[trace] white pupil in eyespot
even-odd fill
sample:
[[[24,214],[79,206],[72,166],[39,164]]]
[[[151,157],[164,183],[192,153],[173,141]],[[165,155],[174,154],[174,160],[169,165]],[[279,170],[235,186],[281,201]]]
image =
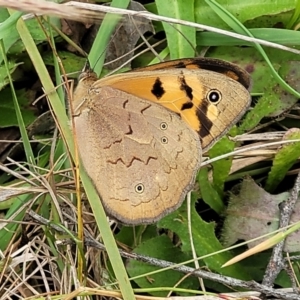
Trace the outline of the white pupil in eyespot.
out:
[[[210,92],[208,96],[208,100],[212,103],[215,104],[220,101],[221,97],[221,93],[220,95],[219,91],[215,90],[214,90],[210,91]]]

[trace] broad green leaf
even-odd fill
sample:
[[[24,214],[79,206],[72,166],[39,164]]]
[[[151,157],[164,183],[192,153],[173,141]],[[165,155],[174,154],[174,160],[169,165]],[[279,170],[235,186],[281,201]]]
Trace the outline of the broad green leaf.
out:
[[[0,66],[0,91],[6,86],[9,84],[9,79],[7,74],[7,70],[5,66],[2,63]],[[8,67],[10,74],[13,74],[14,72],[21,63],[16,63],[16,62],[11,60],[11,61],[8,62]],[[4,100],[1,96],[0,105],[1,107],[1,102],[6,100]]]
[[[17,119],[15,110],[13,104],[12,97],[10,89],[6,88],[0,92],[0,111],[1,109],[0,127],[19,126]],[[20,107],[23,117],[25,125],[28,125],[33,122],[36,117],[33,108],[30,107],[30,101],[27,93],[23,90],[18,90],[17,95]]]
[[[232,163],[232,156],[219,160],[212,163],[213,177],[213,185],[215,189],[222,198],[223,194],[224,184],[229,175],[230,170]],[[235,143],[229,140],[229,138],[225,136],[216,144],[209,150],[209,156],[210,158],[214,158],[233,151],[235,147]],[[203,185],[200,186],[203,187]]]
[[[152,239],[158,236],[157,228],[155,224],[154,225],[150,225],[146,226],[145,225],[130,227],[132,226],[123,226],[115,237],[116,237],[117,241],[125,244],[133,248],[144,242],[145,242],[150,239]]]
[[[280,182],[284,179],[288,170],[290,169],[300,156],[300,142],[295,142],[297,143],[285,144],[280,148],[275,156],[271,170],[268,175],[267,181],[265,187],[267,191],[271,192],[275,190]],[[289,130],[286,134],[284,139],[289,140],[300,139],[300,128],[296,128]]]
[[[195,198],[192,202],[191,215],[191,225],[195,249],[198,257],[204,256],[210,254],[212,255],[203,259],[203,261],[208,268],[221,274],[231,276],[235,278],[245,279],[249,278],[247,272],[237,264],[226,268],[222,268],[220,267],[232,257],[229,251],[227,251],[217,254],[212,254],[218,251],[224,249],[218,240],[215,234],[215,223],[208,223],[202,220],[195,209]],[[164,218],[158,222],[158,227],[169,229],[177,234],[182,244],[182,252],[191,253],[191,243],[188,229],[187,210],[186,201],[179,209]]]
[[[69,73],[77,72],[76,73],[75,78],[79,77],[78,76],[78,72],[82,70],[86,62],[86,58],[85,57],[81,57],[70,52],[64,51],[57,51],[58,55],[62,62],[63,62],[64,68],[65,71],[69,78]],[[50,52],[46,52],[43,56],[44,64],[53,66],[54,64],[53,58],[53,54]]]
[[[190,57],[194,57],[195,53],[196,43],[196,29],[192,27],[174,24],[172,25],[163,22],[163,26],[167,37],[168,46],[170,53],[170,58],[172,59]],[[193,22],[195,21],[194,16],[195,13],[194,8],[194,0],[185,1],[187,0],[156,0],[157,9],[159,15]]]
[[[286,12],[289,12],[289,19],[292,15],[293,11],[295,8],[295,0],[280,1],[276,1],[276,6],[273,0],[259,1],[261,0],[252,0],[248,1],[232,0],[229,1],[225,0],[218,0],[218,3],[235,16],[241,23],[258,18],[264,16],[266,19],[266,16],[273,16],[277,14],[279,15]],[[218,17],[204,0],[195,0],[195,19],[197,23],[208,25],[220,28],[228,29],[229,27],[220,19]],[[276,23],[279,20],[275,20]]]
[[[208,172],[207,168],[203,167],[198,174],[198,181],[200,186],[201,196],[204,202],[215,211],[220,214],[224,209],[224,204],[220,195],[216,189],[214,187],[213,183],[211,183],[208,177]]]
[[[244,119],[243,122],[239,128],[240,132],[245,132],[257,126],[262,119],[267,116],[279,109],[281,102],[280,104],[280,99],[275,93],[274,95],[274,91],[270,90],[271,91],[267,92],[261,97],[259,99],[252,110],[248,112],[248,113]]]
[[[147,256],[177,263],[183,262],[189,259],[189,256],[178,248],[174,246],[170,238],[165,235],[161,235],[145,242],[133,249],[133,252],[137,254],[147,255]],[[138,279],[134,279],[135,283],[139,285],[139,287],[144,288],[167,287],[173,288],[185,275],[177,271],[167,270],[156,274],[152,274]],[[127,265],[127,270],[131,278],[132,277],[162,269],[160,267],[152,266],[152,265],[134,260],[130,260]],[[194,277],[189,276],[179,284],[178,288],[197,289],[199,288],[199,281]],[[150,292],[150,294],[157,296],[163,297],[167,295],[169,291]]]

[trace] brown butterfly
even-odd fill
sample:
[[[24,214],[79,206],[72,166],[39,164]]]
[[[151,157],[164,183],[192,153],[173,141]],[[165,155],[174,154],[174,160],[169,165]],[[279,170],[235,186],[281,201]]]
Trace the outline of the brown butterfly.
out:
[[[249,93],[250,77],[244,70],[230,63],[214,59],[198,58],[171,61],[100,79],[93,73],[86,72],[82,74],[74,96],[75,124],[78,146],[83,165],[100,195],[104,206],[108,214],[126,224],[153,223],[180,206],[187,193],[192,189],[197,172],[200,167],[202,154],[227,132],[242,116],[250,105],[251,98]]]

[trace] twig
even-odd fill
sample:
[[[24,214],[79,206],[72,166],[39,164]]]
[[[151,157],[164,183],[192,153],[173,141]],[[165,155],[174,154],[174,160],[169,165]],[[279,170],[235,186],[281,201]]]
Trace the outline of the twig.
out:
[[[273,286],[275,280],[280,272],[285,266],[283,254],[283,249],[285,241],[281,241],[283,242],[278,243],[274,248],[263,279],[262,283],[265,285],[270,287]],[[280,208],[281,213],[280,216],[280,228],[288,226],[290,221],[291,216],[294,210],[295,205],[297,201],[300,188],[300,173],[298,173],[295,184],[293,188],[287,201],[283,202]],[[300,297],[298,294],[298,300]]]
[[[300,142],[300,139],[297,139],[293,140],[285,140],[256,145],[247,147],[233,151],[229,153],[228,153],[209,159],[206,160],[201,163],[201,168],[214,162],[228,157],[240,154],[244,152],[250,151],[254,150],[268,147],[273,146],[279,145],[288,144],[296,142]]]
[[[245,281],[225,276],[202,270],[197,270],[193,268],[180,264],[176,264],[172,262],[167,261],[158,259],[143,255],[133,253],[129,253],[119,249],[120,255],[125,258],[132,259],[150,264],[159,267],[164,268],[163,272],[167,269],[171,269],[200,278],[206,279],[223,284],[227,286],[242,288],[249,290],[253,290],[261,293],[265,295],[272,296],[278,298],[282,300],[299,300],[299,294],[293,293],[289,293],[285,291],[277,290],[262,284],[257,283],[253,281]],[[57,231],[65,234],[66,232],[60,227],[50,222],[46,219],[35,213],[35,212],[31,210],[27,213],[33,218],[39,222]],[[85,245],[96,248],[100,250],[106,250],[104,245],[90,237],[90,234],[86,231]]]

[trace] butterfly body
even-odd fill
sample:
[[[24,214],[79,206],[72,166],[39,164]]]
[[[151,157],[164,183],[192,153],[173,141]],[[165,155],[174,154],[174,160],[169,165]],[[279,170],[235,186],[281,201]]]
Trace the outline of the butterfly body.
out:
[[[233,72],[235,66],[231,64],[232,70],[227,65],[222,73],[190,67],[180,68],[172,68],[170,63],[163,64],[152,66],[132,72],[112,76],[98,80],[93,73],[87,73],[82,76],[74,96],[75,126],[79,150],[83,165],[100,195],[105,209],[109,214],[123,223],[132,225],[153,223],[180,206],[185,196],[192,188],[201,163],[202,149],[206,150],[230,129],[233,124],[240,118],[250,104],[250,95],[246,87],[250,81],[240,68],[236,69],[241,73]],[[217,64],[214,59],[208,66]],[[226,70],[232,75],[223,75]],[[245,75],[244,80],[237,81]],[[176,65],[183,63],[176,61]]]

